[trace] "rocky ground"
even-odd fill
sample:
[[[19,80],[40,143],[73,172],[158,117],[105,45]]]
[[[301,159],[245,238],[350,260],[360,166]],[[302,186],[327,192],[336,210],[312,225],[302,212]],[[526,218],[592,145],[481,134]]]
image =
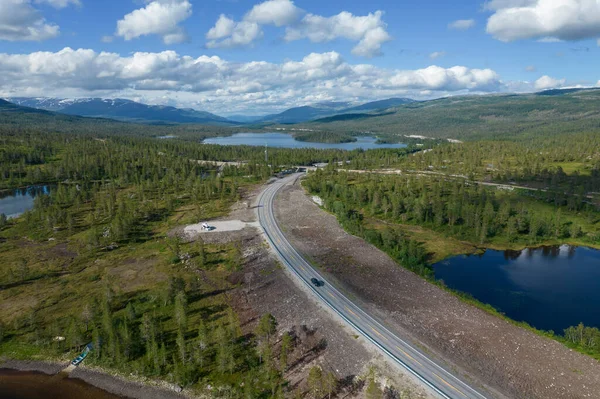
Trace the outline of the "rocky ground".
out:
[[[279,194],[276,204],[277,219],[291,242],[326,273],[332,282],[393,329],[415,342],[421,350],[442,361],[449,368],[471,380],[473,385],[485,387],[490,397],[557,399],[600,398],[600,362],[570,350],[556,341],[539,336],[462,302],[450,294],[402,268],[385,254],[363,240],[345,233],[333,216],[320,209],[298,184],[287,188]]]

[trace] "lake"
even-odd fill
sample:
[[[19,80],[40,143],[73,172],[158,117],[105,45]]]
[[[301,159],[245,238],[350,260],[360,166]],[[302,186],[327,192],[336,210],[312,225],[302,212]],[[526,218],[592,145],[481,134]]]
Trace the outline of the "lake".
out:
[[[291,134],[279,133],[239,133],[231,136],[208,138],[202,142],[206,144],[231,145],[267,146],[273,148],[302,148],[333,149],[352,150],[359,149],[396,148],[405,148],[406,144],[376,144],[377,139],[369,136],[360,136],[356,137],[357,141],[349,143],[335,143],[335,144],[311,142],[306,142],[295,140]]]
[[[550,330],[562,334],[564,329],[582,322],[587,326],[600,328],[600,250],[563,245],[555,247],[545,247],[520,251],[487,251],[482,255],[458,256],[434,265],[435,277],[442,280],[450,288],[470,294],[481,302],[489,304],[514,320],[524,321],[541,330]]]
[[[6,369],[0,369],[0,398],[11,399],[120,399],[121,397],[92,386],[81,380],[72,378],[67,378],[63,375],[51,375],[35,372],[24,372]]]
[[[25,188],[0,192],[0,214],[3,213],[10,219],[19,216],[26,211],[33,207],[35,197],[42,194],[49,194],[51,187],[43,184],[38,186],[32,186]]]

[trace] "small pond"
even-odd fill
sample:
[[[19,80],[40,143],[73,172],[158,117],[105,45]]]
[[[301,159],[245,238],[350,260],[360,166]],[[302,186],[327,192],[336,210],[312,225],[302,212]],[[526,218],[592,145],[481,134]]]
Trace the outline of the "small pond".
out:
[[[481,255],[459,256],[434,264],[435,278],[441,280],[450,288],[470,294],[481,302],[489,304],[514,320],[524,321],[541,330],[552,330],[562,335],[564,329],[582,322],[587,326],[600,328],[600,251],[588,248],[563,245],[554,247],[545,247],[520,251],[487,251]]]
[[[47,194],[51,191],[51,186],[43,185],[36,186],[32,186],[25,188],[0,192],[0,214],[5,214],[9,219],[20,216],[20,215],[33,207],[35,197],[42,194]]]
[[[232,145],[266,146],[277,148],[305,148],[328,149],[340,149],[345,150],[387,148],[405,148],[406,144],[377,144],[377,139],[369,136],[360,136],[356,137],[357,141],[349,143],[337,143],[333,144],[313,142],[307,142],[295,140],[291,134],[279,133],[240,133],[226,137],[222,137],[206,138],[203,142],[207,144]]]

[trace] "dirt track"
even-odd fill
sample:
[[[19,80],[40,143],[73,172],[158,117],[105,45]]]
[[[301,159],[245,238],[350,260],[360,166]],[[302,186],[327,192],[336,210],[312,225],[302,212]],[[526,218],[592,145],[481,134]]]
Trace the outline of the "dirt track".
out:
[[[277,217],[291,242],[325,271],[336,284],[369,311],[377,315],[392,327],[421,342],[423,350],[447,362],[449,366],[473,376],[475,386],[479,381],[497,390],[493,396],[518,398],[555,399],[600,398],[600,362],[572,351],[555,341],[538,336],[462,302],[448,293],[400,267],[384,253],[361,240],[344,232],[334,217],[318,208],[299,186],[284,189],[276,204]]]

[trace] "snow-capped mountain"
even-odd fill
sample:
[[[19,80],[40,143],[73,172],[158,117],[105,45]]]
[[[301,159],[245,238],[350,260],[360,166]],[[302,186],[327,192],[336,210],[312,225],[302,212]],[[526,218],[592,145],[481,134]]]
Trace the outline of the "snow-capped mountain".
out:
[[[194,123],[227,125],[235,123],[225,118],[207,112],[190,109],[182,109],[169,106],[151,105],[144,104],[124,99],[109,99],[91,98],[69,99],[16,97],[5,99],[8,101],[18,105],[72,115],[109,118],[126,121],[153,123]]]

